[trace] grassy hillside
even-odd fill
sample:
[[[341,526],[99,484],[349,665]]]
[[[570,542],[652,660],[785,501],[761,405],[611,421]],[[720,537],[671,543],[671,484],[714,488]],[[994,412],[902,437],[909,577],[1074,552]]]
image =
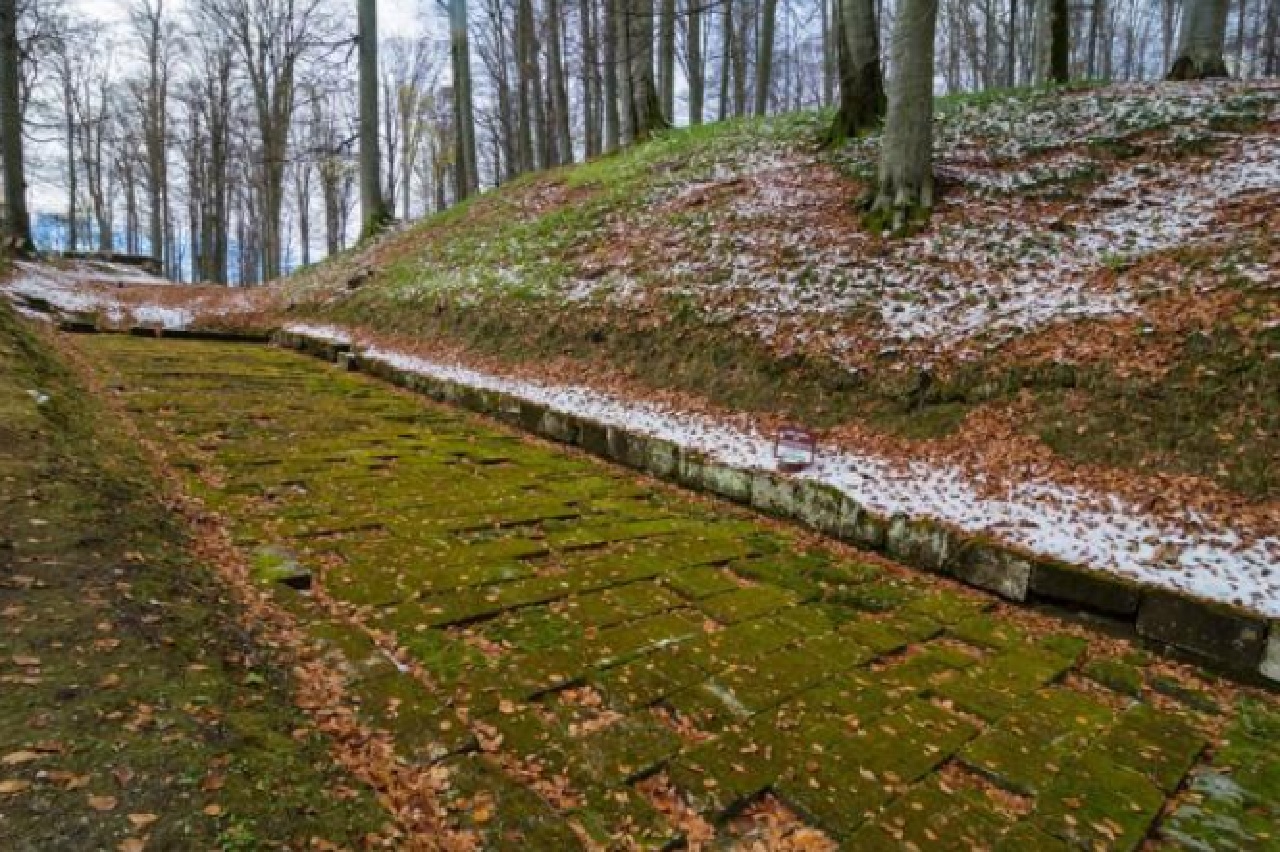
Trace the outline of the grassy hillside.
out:
[[[374,331],[593,380],[689,394],[723,408],[776,415],[964,453],[997,440],[1070,462],[1203,477],[1245,497],[1273,499],[1280,489],[1280,318],[1276,272],[1280,265],[1280,85],[1264,82],[1148,86],[1056,92],[1021,91],[942,102],[936,131],[941,202],[926,230],[887,239],[864,228],[857,202],[874,174],[878,138],[856,139],[832,151],[817,145],[830,117],[811,113],[674,131],[634,151],[516,182],[285,282],[291,315],[360,325]]]

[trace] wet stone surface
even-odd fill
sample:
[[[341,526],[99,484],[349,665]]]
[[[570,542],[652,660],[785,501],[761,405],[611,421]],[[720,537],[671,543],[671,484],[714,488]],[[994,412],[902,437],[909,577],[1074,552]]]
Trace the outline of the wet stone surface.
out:
[[[261,580],[343,664],[369,724],[393,731],[405,760],[436,762],[447,783],[446,808],[489,849],[663,848],[710,827],[717,845],[732,846],[737,813],[776,800],[833,849],[1280,849],[1280,718],[1275,703],[1049,619],[1013,614],[991,597],[814,545],[731,506],[710,504],[306,358],[266,348],[101,337],[79,341],[143,430],[159,440],[195,495],[223,517],[245,554],[288,554],[287,572],[263,561]],[[306,572],[309,590],[276,582]]]

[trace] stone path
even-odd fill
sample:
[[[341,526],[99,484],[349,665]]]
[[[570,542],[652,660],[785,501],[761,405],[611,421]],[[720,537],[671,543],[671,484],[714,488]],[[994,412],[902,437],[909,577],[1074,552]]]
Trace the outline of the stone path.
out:
[[[438,763],[451,819],[488,849],[663,848],[684,838],[729,847],[749,829],[740,814],[769,813],[767,848],[903,849],[1135,849],[1144,844],[1191,849],[1280,849],[1280,716],[1272,699],[1227,686],[1080,627],[1006,609],[991,598],[822,545],[727,506],[712,504],[301,357],[260,347],[100,336],[79,342],[145,432],[158,438],[193,492],[222,514],[259,575],[344,668],[370,725],[391,729],[404,759]]]

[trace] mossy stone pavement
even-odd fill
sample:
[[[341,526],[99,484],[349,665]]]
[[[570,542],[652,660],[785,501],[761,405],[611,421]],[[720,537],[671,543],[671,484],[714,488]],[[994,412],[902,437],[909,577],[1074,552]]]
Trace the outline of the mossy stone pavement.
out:
[[[390,820],[372,792],[333,762],[329,741],[292,702],[292,682],[270,653],[249,643],[227,590],[207,566],[192,560],[182,523],[158,498],[150,471],[116,417],[93,401],[72,375],[0,300],[0,850],[7,852],[86,852],[90,850],[239,850],[354,847]]]
[[[1171,849],[1280,849],[1280,715],[1272,699],[1194,676],[1142,653],[1108,654],[1079,628],[998,612],[995,599],[882,563],[863,562],[725,505],[689,497],[600,462],[517,436],[496,425],[293,354],[258,346],[97,336],[78,341],[142,429],[158,439],[194,494],[222,515],[262,579],[344,666],[369,724],[393,730],[403,759],[437,763],[449,780],[445,806],[491,848],[666,847],[679,842],[693,815],[725,828],[742,808],[768,794],[841,849]],[[665,789],[688,807],[676,818]]]

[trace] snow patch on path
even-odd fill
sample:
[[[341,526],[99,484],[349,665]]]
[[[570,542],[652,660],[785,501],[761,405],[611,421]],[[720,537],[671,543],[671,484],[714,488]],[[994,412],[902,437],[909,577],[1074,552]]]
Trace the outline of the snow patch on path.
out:
[[[1188,512],[1180,524],[1162,521],[1110,495],[1082,492],[1041,478],[1013,485],[1001,496],[990,496],[958,469],[911,461],[905,462],[843,450],[822,449],[813,467],[798,476],[832,485],[871,510],[886,515],[900,513],[937,519],[973,533],[983,533],[1029,550],[1157,586],[1242,606],[1270,617],[1280,617],[1280,535],[1251,540],[1231,528],[1210,528],[1205,519]],[[677,443],[735,467],[775,470],[772,439],[756,431],[730,426],[706,416],[621,398],[580,386],[542,384],[473,370],[459,364],[443,363],[371,345],[361,356],[434,378],[511,395],[561,411]],[[352,343],[352,333],[329,326],[289,325],[287,331]]]

